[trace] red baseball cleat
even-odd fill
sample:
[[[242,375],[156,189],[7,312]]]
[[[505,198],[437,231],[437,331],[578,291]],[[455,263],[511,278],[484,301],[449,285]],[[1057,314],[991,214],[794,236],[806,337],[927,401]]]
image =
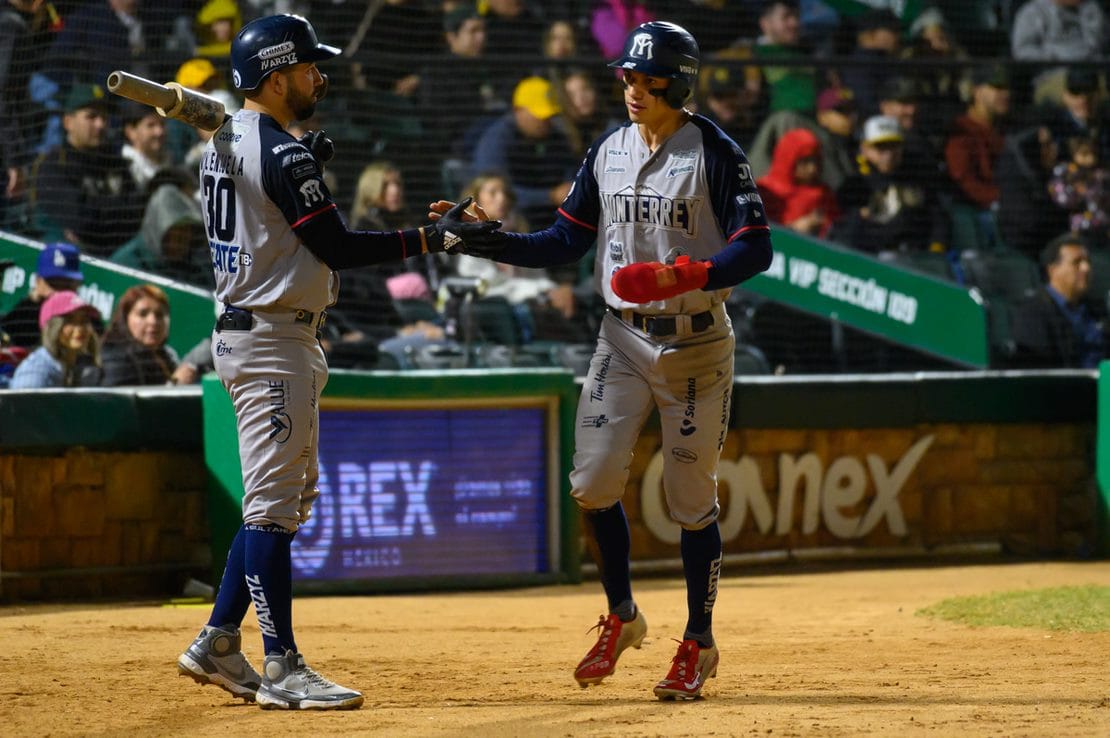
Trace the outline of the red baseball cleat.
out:
[[[699,697],[706,679],[715,677],[719,660],[719,652],[716,646],[706,648],[702,647],[694,640],[684,640],[680,644],[668,675],[655,686],[654,693],[659,699],[694,699]]]
[[[614,614],[600,617],[597,625],[592,629],[600,629],[600,634],[596,643],[578,665],[574,673],[574,677],[580,686],[585,688],[592,684],[598,684],[614,672],[619,656],[629,647],[640,649],[647,631],[646,619],[638,608],[635,618],[629,622],[623,622]]]

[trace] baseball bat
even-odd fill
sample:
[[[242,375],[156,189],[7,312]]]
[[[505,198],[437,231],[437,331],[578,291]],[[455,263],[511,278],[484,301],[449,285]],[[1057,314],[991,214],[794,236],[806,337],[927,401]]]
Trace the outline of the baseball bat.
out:
[[[211,97],[182,86],[175,82],[170,82],[164,85],[142,77],[118,70],[108,74],[107,87],[112,93],[155,108],[158,114],[164,117],[175,118],[202,130],[213,131],[219,128],[227,117],[223,103]]]

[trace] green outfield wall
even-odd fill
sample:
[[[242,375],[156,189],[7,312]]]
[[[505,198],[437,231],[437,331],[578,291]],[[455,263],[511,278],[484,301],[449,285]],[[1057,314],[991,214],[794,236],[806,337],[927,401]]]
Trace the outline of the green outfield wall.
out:
[[[1105,378],[1092,371],[934,373],[873,376],[737,378],[719,478],[726,563],[735,566],[771,561],[912,557],[925,561],[951,555],[1086,557],[1106,554],[1107,462]],[[573,580],[590,568],[567,485],[578,387],[569,373],[557,370],[471,370],[446,373],[334,372],[321,401],[322,496],[316,515],[298,536],[301,591],[385,591],[422,587],[472,587]],[[227,396],[212,376],[198,388],[0,391],[0,597],[6,600],[177,594],[189,576],[214,582],[228,540],[238,526],[241,491],[236,437]],[[667,449],[652,418],[637,445],[625,493],[636,568],[668,570],[678,561],[678,528],[668,520],[660,473]]]
[[[1100,366],[1098,383],[1097,441],[1097,480],[1099,493],[1097,501],[1098,509],[1098,528],[1099,556],[1110,556],[1110,362],[1103,362]]]

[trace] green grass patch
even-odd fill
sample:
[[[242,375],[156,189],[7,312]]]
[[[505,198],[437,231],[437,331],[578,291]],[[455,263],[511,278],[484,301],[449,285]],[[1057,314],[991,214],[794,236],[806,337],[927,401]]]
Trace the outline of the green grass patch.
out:
[[[1034,628],[1055,631],[1099,632],[1110,630],[1110,587],[1089,585],[1005,592],[979,596],[951,598],[917,611],[917,615],[938,618],[974,626],[1000,626]]]

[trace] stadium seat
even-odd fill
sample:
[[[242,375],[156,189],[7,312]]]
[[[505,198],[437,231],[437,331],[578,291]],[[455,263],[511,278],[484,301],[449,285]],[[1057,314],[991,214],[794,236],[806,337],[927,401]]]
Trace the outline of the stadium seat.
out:
[[[905,252],[893,250],[880,251],[877,256],[879,262],[949,281],[955,281],[948,258],[944,253],[932,252]]]
[[[418,369],[460,369],[468,366],[468,359],[466,351],[462,348],[457,346],[438,344],[432,344],[413,349],[409,358],[412,365]]]
[[[770,365],[762,350],[751,344],[737,343],[734,352],[734,366],[733,375],[759,375],[771,373]]]
[[[553,367],[562,365],[558,359],[558,351],[565,344],[555,341],[535,341],[516,347],[514,353],[514,365],[521,366]]]
[[[590,362],[596,349],[596,344],[578,343],[567,343],[558,347],[556,353],[560,365],[573,371],[576,376],[585,376],[589,369]]]
[[[960,263],[968,285],[977,288],[982,296],[989,301],[1000,298],[1012,303],[1020,300],[1038,289],[1042,283],[1039,266],[1031,259],[1018,251],[1010,249],[998,249],[986,251],[976,250],[963,252],[960,256]]]
[[[999,297],[997,297],[985,304],[986,309],[987,325],[990,356],[990,366],[995,367],[1005,367],[1010,363],[1016,352],[1016,344],[1013,338],[1012,323],[1015,303]]]
[[[504,297],[487,297],[465,303],[460,308],[460,329],[465,337],[469,329],[471,340],[513,346],[522,344],[522,334],[517,314],[513,306]]]
[[[401,371],[403,368],[398,358],[387,351],[380,351],[375,365],[369,368],[379,371]]]
[[[514,366],[514,352],[512,346],[497,344],[482,344],[472,347],[473,367],[505,368]]]
[[[1091,270],[1087,299],[1092,303],[1092,307],[1096,312],[1105,314],[1110,313],[1110,250],[1098,247],[1090,247],[1089,251]]]
[[[442,325],[444,317],[439,313],[434,304],[427,300],[407,298],[409,299],[398,299],[393,301],[394,307],[404,323],[409,324],[421,321]]]
[[[951,247],[958,252],[972,250],[980,251],[1004,247],[1000,232],[994,214],[965,204],[954,203],[947,206],[951,223]]]

